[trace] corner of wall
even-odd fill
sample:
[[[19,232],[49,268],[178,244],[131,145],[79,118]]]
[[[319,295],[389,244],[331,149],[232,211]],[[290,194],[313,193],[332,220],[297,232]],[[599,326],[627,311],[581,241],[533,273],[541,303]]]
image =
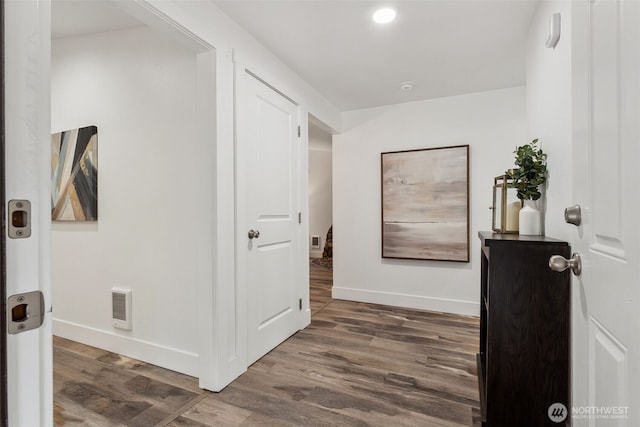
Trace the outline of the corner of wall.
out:
[[[541,147],[547,155],[548,179],[542,208],[544,215],[545,234],[556,238],[570,240],[571,230],[563,221],[563,210],[572,204],[572,105],[571,48],[571,2],[559,1],[540,2],[528,32],[526,57],[527,107],[528,140],[539,138]],[[549,20],[553,13],[561,13],[561,36],[555,48],[547,48],[544,42],[547,37]]]
[[[341,184],[334,186],[334,297],[338,298],[438,311],[478,315],[480,264],[477,254],[481,251],[477,231],[491,229],[491,215],[487,208],[491,203],[493,178],[513,165],[513,146],[526,139],[525,87],[512,88],[355,111],[344,113],[343,119],[348,130],[334,137],[333,154],[333,181]],[[471,259],[469,263],[454,263],[427,261],[380,259],[381,233],[380,153],[466,144],[470,146],[469,183],[470,223],[469,244]]]

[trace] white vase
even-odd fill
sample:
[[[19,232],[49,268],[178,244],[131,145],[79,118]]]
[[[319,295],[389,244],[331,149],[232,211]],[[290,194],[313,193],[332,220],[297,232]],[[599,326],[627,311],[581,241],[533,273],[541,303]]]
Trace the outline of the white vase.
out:
[[[519,233],[522,235],[541,235],[541,216],[536,204],[536,201],[532,200],[524,200],[524,205],[519,213]]]

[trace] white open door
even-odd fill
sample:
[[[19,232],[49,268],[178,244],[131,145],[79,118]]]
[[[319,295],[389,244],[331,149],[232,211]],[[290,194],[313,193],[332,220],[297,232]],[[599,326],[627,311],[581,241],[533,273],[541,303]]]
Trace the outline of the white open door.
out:
[[[3,208],[7,213],[7,226],[4,230],[6,263],[6,280],[7,340],[5,349],[7,359],[8,425],[14,427],[53,426],[52,393],[52,366],[50,296],[50,176],[51,172],[50,155],[50,9],[48,0],[10,0],[4,2],[4,28],[5,116],[5,152],[4,175],[5,203]]]
[[[308,286],[308,282],[300,281],[300,226],[301,218],[299,198],[301,144],[299,140],[299,127],[298,107],[290,100],[245,71],[237,74],[242,89],[238,96],[238,186],[239,208],[245,212],[244,219],[238,226],[240,259],[239,268],[247,267],[238,277],[246,277],[247,324],[247,364],[250,365],[301,328],[303,297],[302,286]]]
[[[572,8],[573,92],[574,130],[573,155],[573,186],[574,202],[582,206],[582,225],[573,229],[572,247],[582,256],[582,275],[573,279],[572,417],[574,426],[640,426],[640,233],[640,35],[640,2],[621,0],[576,1]]]

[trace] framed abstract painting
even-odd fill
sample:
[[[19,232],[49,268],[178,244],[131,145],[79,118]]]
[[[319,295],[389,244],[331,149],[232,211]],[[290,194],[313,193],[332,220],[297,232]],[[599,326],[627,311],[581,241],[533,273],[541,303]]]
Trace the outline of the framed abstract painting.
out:
[[[382,258],[392,258],[469,262],[469,145],[454,146],[381,153],[382,247]]]
[[[52,135],[52,221],[96,221],[98,217],[98,142],[96,125],[57,133]]]

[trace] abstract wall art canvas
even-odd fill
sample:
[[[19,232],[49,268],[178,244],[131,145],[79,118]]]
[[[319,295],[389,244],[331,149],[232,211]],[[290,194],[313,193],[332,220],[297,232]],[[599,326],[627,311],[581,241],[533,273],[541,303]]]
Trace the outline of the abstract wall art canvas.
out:
[[[392,258],[469,262],[469,145],[381,153],[382,211],[382,258]]]
[[[98,167],[97,126],[90,126],[52,134],[52,220],[59,221],[96,221],[98,217]]]

